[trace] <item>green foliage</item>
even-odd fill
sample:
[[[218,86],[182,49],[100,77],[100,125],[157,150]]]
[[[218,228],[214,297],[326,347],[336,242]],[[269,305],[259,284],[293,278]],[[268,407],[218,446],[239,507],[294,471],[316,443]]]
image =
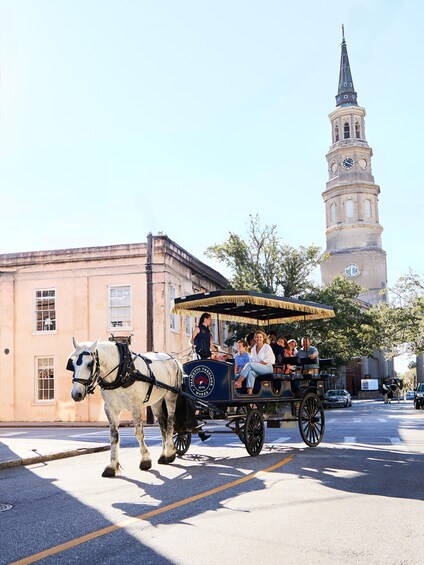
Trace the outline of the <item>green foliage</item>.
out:
[[[308,332],[320,351],[320,357],[334,357],[337,366],[346,365],[355,358],[363,356],[371,356],[376,348],[378,330],[367,306],[359,301],[357,297],[364,290],[358,285],[340,276],[334,279],[328,286],[318,288],[308,294],[305,299],[333,306],[336,317],[329,320],[319,320],[308,323]]]
[[[379,348],[387,350],[389,357],[405,353],[412,353],[416,355],[424,352],[424,280],[411,270],[407,275],[400,277],[396,284],[388,293],[389,300],[373,307],[371,314],[376,324],[380,329],[378,336]]]
[[[228,266],[232,274],[230,280],[232,288],[242,290],[250,290],[289,297],[299,297],[303,299],[333,306],[336,314],[334,319],[282,325],[269,327],[268,330],[287,337],[294,337],[299,343],[302,336],[307,334],[319,350],[321,358],[333,356],[338,366],[348,364],[353,358],[372,354],[378,340],[378,328],[366,305],[358,301],[357,296],[363,290],[360,286],[341,277],[334,279],[332,283],[324,287],[316,286],[310,279],[312,272],[327,258],[317,246],[295,248],[282,242],[277,233],[276,225],[262,227],[258,216],[251,217],[248,232],[248,239],[246,243],[239,235],[231,234],[225,242],[208,248],[207,254]],[[244,338],[250,331],[254,331],[255,327],[232,323],[233,340]]]
[[[325,260],[325,256],[317,246],[301,247],[297,249],[283,243],[277,233],[276,225],[262,227],[259,216],[250,216],[250,222],[248,226],[248,238],[246,243],[239,235],[230,233],[228,238],[223,244],[219,244],[209,247],[206,251],[206,255],[216,259],[226,265],[231,271],[230,283],[233,289],[252,290],[269,294],[276,294],[288,297],[294,297],[310,290],[313,286],[308,278],[316,267]]]

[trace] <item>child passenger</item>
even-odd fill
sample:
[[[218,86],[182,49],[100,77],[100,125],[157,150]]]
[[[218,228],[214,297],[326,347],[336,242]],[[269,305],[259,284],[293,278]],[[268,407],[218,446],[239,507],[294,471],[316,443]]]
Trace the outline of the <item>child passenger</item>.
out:
[[[244,367],[251,359],[249,354],[247,350],[248,345],[245,340],[239,340],[237,343],[237,348],[238,352],[234,358],[234,368],[235,378],[238,379],[241,371]]]

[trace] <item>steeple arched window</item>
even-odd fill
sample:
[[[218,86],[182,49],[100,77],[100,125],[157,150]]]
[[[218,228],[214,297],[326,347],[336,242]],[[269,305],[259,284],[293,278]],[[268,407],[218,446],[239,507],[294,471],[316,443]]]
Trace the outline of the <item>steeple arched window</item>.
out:
[[[360,127],[360,125],[358,121],[356,121],[355,124],[355,137],[359,139],[361,138]]]
[[[337,142],[339,141],[339,128],[337,124],[336,123],[334,130],[334,141]]]
[[[354,218],[354,203],[352,199],[348,199],[346,202],[345,206],[346,222],[353,222]]]
[[[371,201],[368,199],[366,199],[365,202],[365,217],[368,221],[372,216],[372,212]]]
[[[350,138],[350,126],[348,122],[345,122],[344,125],[344,139],[346,139]]]
[[[337,207],[336,209],[336,205],[333,201],[330,206],[330,224],[332,225],[336,223],[336,213]]]

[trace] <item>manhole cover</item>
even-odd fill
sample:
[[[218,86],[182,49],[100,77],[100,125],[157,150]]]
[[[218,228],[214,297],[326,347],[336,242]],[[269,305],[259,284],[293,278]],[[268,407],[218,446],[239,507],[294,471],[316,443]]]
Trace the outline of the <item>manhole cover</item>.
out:
[[[12,509],[13,507],[13,505],[4,503],[0,503],[0,512],[6,511]]]

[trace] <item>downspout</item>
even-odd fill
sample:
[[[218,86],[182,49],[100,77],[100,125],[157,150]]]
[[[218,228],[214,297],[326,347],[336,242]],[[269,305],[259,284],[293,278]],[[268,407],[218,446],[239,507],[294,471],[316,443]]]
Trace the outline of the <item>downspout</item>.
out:
[[[147,327],[146,330],[146,351],[154,351],[153,326],[153,278],[152,267],[153,245],[153,239],[152,234],[150,231],[147,236],[146,259],[146,314]]]
[[[146,319],[147,323],[146,332],[146,347],[147,351],[154,351],[153,326],[153,278],[152,267],[153,245],[153,239],[152,234],[150,231],[147,236],[146,255],[146,265],[145,269],[146,273]],[[152,410],[149,405],[146,410],[146,418],[148,424],[154,424],[154,418]]]

